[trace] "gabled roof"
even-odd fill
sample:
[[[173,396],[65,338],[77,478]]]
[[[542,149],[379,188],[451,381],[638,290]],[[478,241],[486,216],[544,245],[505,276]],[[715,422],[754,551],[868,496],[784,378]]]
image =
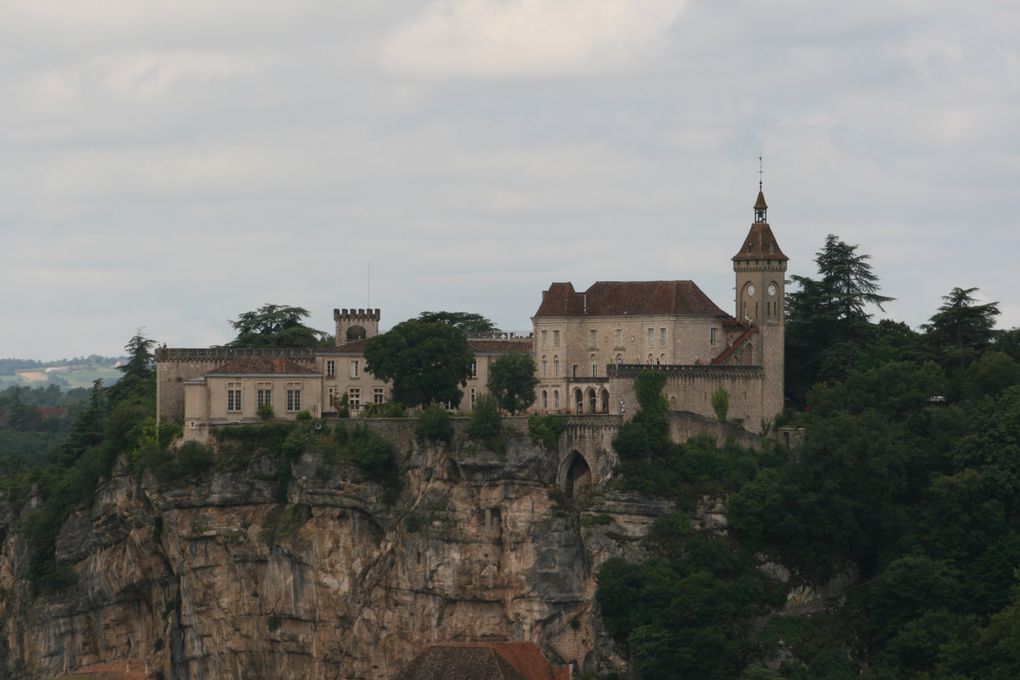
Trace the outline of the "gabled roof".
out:
[[[280,357],[242,357],[230,361],[207,373],[206,375],[250,375],[254,374],[261,375],[318,375],[317,371],[297,363],[291,360]]]
[[[606,281],[597,282],[584,292],[576,293],[570,283],[554,283],[543,294],[543,299],[535,317],[654,315],[699,316],[728,317],[696,284],[688,280],[669,281],[626,282]]]
[[[533,642],[498,643],[444,643],[431,645],[419,654],[396,676],[395,680],[559,680],[569,677],[569,668],[555,669],[544,657]]]

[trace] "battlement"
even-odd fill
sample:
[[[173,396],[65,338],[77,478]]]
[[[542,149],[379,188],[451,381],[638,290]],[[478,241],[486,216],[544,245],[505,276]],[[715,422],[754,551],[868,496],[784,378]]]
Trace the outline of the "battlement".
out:
[[[239,348],[223,347],[201,348],[168,348],[162,347],[155,350],[154,354],[156,363],[177,362],[212,361],[224,362],[241,357],[281,357],[301,362],[313,362],[316,355],[316,350],[312,348]]]
[[[615,365],[610,363],[607,367],[607,375],[612,378],[633,378],[645,371],[653,371],[665,373],[669,376],[678,375],[696,377],[761,377],[765,374],[762,366],[728,365],[695,365],[667,364],[661,365],[625,364]]]
[[[338,321],[342,320],[379,321],[381,317],[381,312],[380,308],[371,309],[359,308],[344,308],[340,309],[334,308],[334,320]]]

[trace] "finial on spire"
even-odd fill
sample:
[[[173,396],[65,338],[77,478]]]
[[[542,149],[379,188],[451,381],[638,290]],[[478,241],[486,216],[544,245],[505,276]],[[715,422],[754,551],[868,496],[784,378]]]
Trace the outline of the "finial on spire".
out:
[[[759,193],[754,207],[756,223],[767,223],[767,206],[763,192],[763,152],[759,156]]]

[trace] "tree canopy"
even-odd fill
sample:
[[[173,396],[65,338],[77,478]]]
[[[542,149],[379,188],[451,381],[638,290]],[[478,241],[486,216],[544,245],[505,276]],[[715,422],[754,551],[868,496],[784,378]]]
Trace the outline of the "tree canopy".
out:
[[[535,401],[535,389],[538,383],[533,355],[519,352],[510,352],[494,360],[489,367],[489,374],[487,386],[490,393],[494,395],[500,407],[513,414],[523,411]]]
[[[878,276],[872,271],[869,255],[858,253],[858,246],[848,244],[830,234],[815,259],[819,278],[795,275],[790,278],[800,287],[787,294],[786,305],[787,320],[786,371],[787,392],[795,403],[802,403],[808,389],[817,379],[826,377],[825,369],[830,368],[839,371],[846,363],[845,353],[854,351],[854,346],[872,333],[870,305],[880,307],[894,298],[879,294]]]
[[[397,325],[389,331],[368,340],[365,349],[366,369],[378,378],[392,382],[393,399],[406,406],[427,406],[434,403],[460,404],[463,387],[472,373],[474,358],[463,331],[454,326],[443,323],[408,320]]]
[[[442,323],[458,328],[466,334],[484,334],[498,332],[499,330],[493,322],[482,315],[476,313],[439,311],[433,312],[427,311],[421,313],[416,320],[425,323]]]
[[[943,303],[927,324],[922,326],[932,347],[943,359],[945,363],[953,363],[962,368],[979,355],[982,350],[992,342],[995,319],[999,314],[998,303],[976,304],[976,299],[973,294],[979,289],[975,287],[964,289],[955,286],[950,293],[942,298]]]
[[[237,319],[229,322],[237,332],[237,337],[226,347],[298,347],[311,348],[328,344],[331,337],[326,333],[306,326],[302,321],[311,314],[302,307],[279,305],[267,303],[256,310],[245,312],[239,315]]]

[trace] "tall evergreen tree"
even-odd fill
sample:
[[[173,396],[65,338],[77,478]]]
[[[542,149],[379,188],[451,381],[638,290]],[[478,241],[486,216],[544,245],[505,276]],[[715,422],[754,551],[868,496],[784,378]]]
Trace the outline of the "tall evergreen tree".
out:
[[[976,304],[977,301],[973,294],[979,289],[975,287],[965,289],[954,287],[950,293],[942,298],[943,303],[927,324],[921,325],[927,338],[944,364],[953,364],[962,368],[975,359],[992,342],[995,319],[999,314],[998,303]]]
[[[879,294],[878,276],[872,271],[869,255],[858,253],[858,246],[847,244],[831,233],[815,258],[819,276],[815,278],[795,275],[790,278],[800,287],[788,293],[786,301],[787,324],[786,363],[788,396],[796,403],[802,403],[808,389],[820,376],[823,367],[830,366],[842,372],[855,354],[855,344],[867,339],[872,331],[870,306],[881,306],[894,298]]]
[[[229,322],[237,332],[237,337],[226,346],[230,347],[316,347],[322,345],[327,334],[306,326],[302,321],[311,314],[305,308],[267,303],[258,309],[240,314],[237,319]]]

